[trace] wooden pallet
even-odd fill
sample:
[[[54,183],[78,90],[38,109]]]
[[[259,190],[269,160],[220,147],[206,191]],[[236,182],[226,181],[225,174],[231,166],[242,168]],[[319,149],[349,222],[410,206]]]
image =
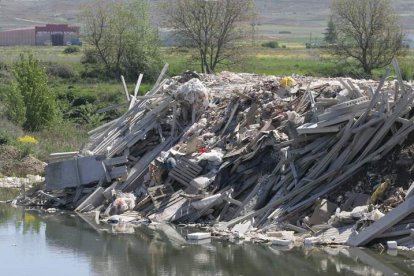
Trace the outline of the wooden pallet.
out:
[[[171,170],[169,174],[169,178],[171,178],[180,183],[188,187],[191,180],[192,180],[200,174],[202,170],[202,167],[201,167],[187,159],[188,158],[180,158],[182,159],[178,160],[177,165]]]
[[[174,192],[173,187],[172,189],[171,185],[156,185],[158,186],[149,187],[147,190],[150,197],[156,209],[158,209],[159,208],[161,203],[160,199],[162,199],[168,196],[171,196]]]

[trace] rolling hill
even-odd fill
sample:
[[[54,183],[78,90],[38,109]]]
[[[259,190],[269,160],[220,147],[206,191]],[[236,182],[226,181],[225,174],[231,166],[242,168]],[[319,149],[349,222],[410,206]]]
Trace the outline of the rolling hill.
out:
[[[329,5],[330,0],[256,0],[256,4],[259,15],[258,25],[259,35],[262,40],[271,39],[277,39],[294,42],[298,41],[302,42],[307,40],[310,36],[317,37],[321,37],[330,14]],[[0,30],[5,30],[15,28],[30,26],[46,23],[61,23],[78,24],[78,15],[82,5],[91,1],[89,0],[0,0]],[[407,33],[414,34],[414,0],[392,0],[393,4],[401,18],[404,27]],[[154,23],[157,23],[159,16],[155,11],[157,4],[160,0],[151,0],[154,13]]]

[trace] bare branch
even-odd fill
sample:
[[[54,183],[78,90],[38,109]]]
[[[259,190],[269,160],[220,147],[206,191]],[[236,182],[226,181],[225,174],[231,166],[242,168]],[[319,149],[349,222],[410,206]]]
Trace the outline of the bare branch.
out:
[[[389,0],[332,0],[332,11],[338,35],[337,44],[333,49],[335,54],[341,57],[349,57],[358,61],[361,65],[365,73],[371,74],[372,69],[384,67],[390,64],[393,58],[404,53],[403,48],[403,34],[398,19],[391,5]]]
[[[219,0],[215,1],[195,0],[174,0],[165,2],[165,13],[168,19],[168,26],[174,29],[177,34],[182,40],[182,44],[197,48],[199,52],[199,58],[203,72],[211,73],[215,71],[216,66],[223,61],[222,57],[232,50],[233,44],[243,37],[242,27],[247,21],[252,14],[253,4],[253,0]]]

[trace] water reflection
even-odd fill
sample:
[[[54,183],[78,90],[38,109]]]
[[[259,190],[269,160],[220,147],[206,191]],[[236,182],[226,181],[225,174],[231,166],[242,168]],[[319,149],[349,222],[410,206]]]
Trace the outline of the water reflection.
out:
[[[46,249],[57,257],[62,254],[66,254],[65,262],[57,271],[57,275],[71,275],[64,272],[75,271],[77,275],[91,274],[98,275],[286,275],[392,275],[412,275],[414,271],[413,267],[412,254],[404,255],[399,252],[397,257],[368,250],[337,248],[323,248],[293,249],[286,252],[283,248],[246,244],[232,244],[216,241],[199,244],[190,244],[182,237],[186,235],[186,229],[176,229],[168,225],[141,225],[132,229],[114,229],[110,226],[95,223],[94,219],[86,216],[81,217],[71,214],[43,214],[13,209],[0,205],[0,232],[0,256],[6,242],[1,237],[5,235],[4,221],[15,226],[13,235],[40,240],[45,244]],[[16,267],[12,274],[22,275],[26,274],[25,267]],[[39,266],[47,266],[58,261],[52,257]],[[112,233],[126,230],[130,234],[114,234]],[[29,271],[35,275],[39,273],[31,267]],[[25,249],[36,251],[37,247]],[[39,254],[45,254],[42,250]]]

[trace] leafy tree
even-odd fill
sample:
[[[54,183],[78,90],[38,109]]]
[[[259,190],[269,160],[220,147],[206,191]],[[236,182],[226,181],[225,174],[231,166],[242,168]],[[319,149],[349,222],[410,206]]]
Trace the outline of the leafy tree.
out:
[[[335,47],[332,48],[335,54],[342,58],[352,58],[359,62],[365,73],[371,75],[373,68],[380,68],[389,65],[393,58],[404,53],[403,44],[403,33],[399,23],[399,19],[391,5],[389,0],[332,0],[331,11],[332,9],[334,25],[336,25],[338,37]]]
[[[106,1],[96,0],[83,8],[81,19],[84,25],[84,40],[93,47],[86,52],[88,56],[84,60],[96,60],[99,66],[103,67],[107,75],[111,77],[118,77],[122,74],[131,79],[135,79],[138,73],[144,73],[147,78],[154,78],[159,70],[161,64],[158,33],[152,28],[150,23],[148,1],[144,0],[118,1]]]
[[[38,60],[37,61],[30,52],[26,57],[21,53],[19,61],[15,64],[14,71],[15,81],[12,85],[12,89],[10,89],[6,95],[6,103],[10,117],[16,123],[22,125],[26,130],[37,131],[49,126],[57,117],[58,111],[55,97],[53,93],[49,90],[47,82],[47,76],[44,70],[40,65]]]
[[[250,0],[220,0],[216,1],[194,0],[171,0],[166,3],[164,7],[167,20],[168,26],[173,28],[183,44],[186,46],[195,47],[198,52],[198,58],[201,64],[202,72],[213,73],[217,65],[232,58],[236,49],[235,43],[245,37],[245,29],[241,26],[249,24],[249,19],[254,15],[253,8],[254,2]]]
[[[326,43],[331,44],[335,44],[337,39],[337,34],[336,27],[331,17],[328,23],[328,25],[324,34],[325,35],[324,39]]]
[[[16,84],[14,82],[9,89],[5,91],[5,103],[8,113],[8,115],[11,121],[19,125],[23,125],[25,123],[26,119],[26,108],[23,96],[22,95],[18,89]]]

